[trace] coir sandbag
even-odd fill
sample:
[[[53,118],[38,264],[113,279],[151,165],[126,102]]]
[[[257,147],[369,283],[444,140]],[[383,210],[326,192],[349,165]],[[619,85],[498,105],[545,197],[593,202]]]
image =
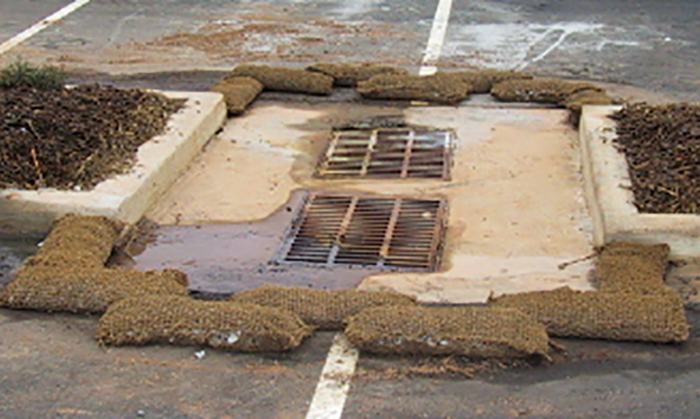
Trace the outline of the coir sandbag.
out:
[[[133,270],[96,268],[88,269],[77,266],[67,267],[39,266],[23,267],[13,282],[8,285],[0,298],[0,306],[16,309],[26,309],[51,312],[102,313],[113,303],[128,297],[156,295],[188,295],[188,283],[186,275],[180,271],[173,269],[143,272]]]
[[[646,244],[626,242],[613,242],[608,244],[601,250],[596,263],[596,268],[593,279],[598,289],[607,292],[621,292],[645,294],[665,293],[664,277],[667,267],[670,248],[667,244]]]
[[[498,99],[502,101],[515,102],[528,102],[560,104],[571,95],[585,90],[598,91],[602,91],[603,89],[589,82],[562,80],[564,79],[544,78],[534,78],[532,79],[506,80],[495,85],[491,90],[491,94]]]
[[[272,67],[264,65],[253,65],[245,64],[237,67],[224,78],[225,81],[237,77],[250,77],[255,79],[264,85],[265,90],[320,95],[328,95],[332,92],[333,82],[333,78],[324,74],[298,69],[278,67]]]
[[[664,343],[686,341],[689,336],[689,328],[685,314],[683,302],[678,294],[669,289],[666,293],[655,295],[643,295],[627,293],[583,292],[564,287],[551,291],[542,291],[500,296],[489,302],[494,307],[516,309],[528,314],[535,320],[545,325],[549,334],[554,336],[587,338],[626,341],[640,341]]]
[[[375,76],[382,75],[408,75],[408,71],[404,69],[389,66],[373,64],[345,64],[320,63],[307,67],[307,70],[322,73],[327,75],[333,77],[335,86],[348,87],[354,87],[360,82],[365,81]]]
[[[231,297],[231,301],[283,308],[296,314],[307,323],[326,330],[339,330],[344,328],[344,320],[350,316],[354,315],[367,308],[388,305],[415,305],[415,299],[397,293],[354,290],[316,290],[304,288],[269,287],[242,292]]]
[[[459,355],[476,357],[521,358],[533,355],[546,355],[549,349],[549,339],[544,327],[518,310],[488,307],[435,307],[413,306],[383,306],[365,310],[350,318],[345,332],[350,342],[361,350],[382,354],[415,355]]]
[[[293,313],[276,308],[222,301],[201,301],[185,297],[169,296],[149,296],[123,300],[110,307],[100,320],[97,338],[100,342],[110,345],[142,345],[152,343],[167,343],[185,345],[202,345],[234,351],[247,352],[261,352],[284,351],[295,348],[312,333],[313,328],[305,324]]]
[[[401,75],[380,75],[358,84],[357,90],[362,96],[373,99],[414,100],[450,104],[456,104],[466,99],[471,91],[472,86],[464,82],[459,76],[448,73],[438,73],[433,75],[425,76]]]
[[[238,115],[243,113],[247,108],[257,97],[263,91],[264,85],[255,79],[250,77],[232,77],[221,80],[212,90],[223,94],[227,109],[229,115]]]

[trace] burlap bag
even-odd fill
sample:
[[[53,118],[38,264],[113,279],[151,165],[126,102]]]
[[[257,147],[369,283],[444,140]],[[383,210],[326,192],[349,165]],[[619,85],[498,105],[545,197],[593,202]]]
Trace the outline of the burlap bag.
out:
[[[382,354],[415,355],[459,355],[477,357],[520,358],[538,354],[545,355],[549,348],[549,339],[543,326],[517,310],[485,307],[446,307],[436,308],[417,306],[384,306],[365,310],[349,318],[345,333],[352,344],[362,350]]]
[[[229,115],[238,115],[243,113],[247,108],[257,97],[263,91],[264,85],[255,79],[250,77],[231,77],[220,81],[212,90],[223,94],[227,109]]]
[[[73,214],[62,217],[57,221],[35,257],[25,262],[29,265],[41,264],[60,265],[77,265],[94,268],[103,266],[110,255],[114,244],[120,234],[123,224],[105,217],[97,216],[82,216]]]
[[[96,313],[104,312],[112,303],[128,297],[155,295],[188,295],[187,278],[185,274],[177,270],[172,269],[144,272],[121,269],[108,269],[102,268],[88,269],[80,267],[59,267],[38,265],[22,268],[13,282],[8,285],[0,298],[0,306],[16,309],[26,309],[53,312]]]
[[[358,83],[357,90],[362,96],[373,99],[414,100],[450,104],[456,104],[466,99],[471,91],[472,86],[464,82],[459,76],[448,73],[439,73],[429,76],[395,75],[384,75],[376,76],[366,81]]]
[[[598,289],[605,292],[627,292],[645,294],[664,293],[666,289],[664,282],[664,276],[666,272],[670,247],[665,244],[656,244],[652,245],[624,242],[614,242],[606,245],[600,252],[597,262],[593,280]]]
[[[274,67],[262,65],[253,65],[245,64],[237,67],[224,78],[224,80],[229,80],[236,77],[250,77],[255,79],[264,85],[265,90],[320,95],[328,95],[332,93],[333,83],[333,78],[324,74],[298,69]]]
[[[404,69],[382,65],[370,64],[343,64],[319,63],[307,67],[307,70],[325,74],[334,78],[334,85],[342,87],[355,87],[359,82],[367,80],[378,75],[409,75],[408,71]]]
[[[302,340],[310,335],[313,329],[292,313],[276,308],[230,302],[201,301],[185,297],[169,296],[148,296],[146,297],[125,299],[111,306],[100,320],[97,338],[102,343],[112,345],[140,345],[152,343],[168,343],[186,345],[203,345],[235,351],[254,352],[287,351],[301,345]]]
[[[477,70],[473,71],[461,71],[445,73],[458,76],[463,82],[472,86],[471,93],[489,93],[494,85],[507,80],[533,79],[533,75],[515,71],[491,70]]]
[[[559,79],[539,78],[531,79],[507,80],[496,84],[491,90],[491,94],[498,99],[502,101],[515,102],[528,102],[560,104],[567,98],[573,94],[586,90],[597,91],[604,90],[591,83],[578,81],[571,81]]]
[[[689,336],[689,327],[686,319],[683,302],[677,294],[671,291],[660,295],[642,295],[625,293],[581,292],[565,287],[550,291],[541,291],[502,296],[491,300],[490,305],[494,307],[516,309],[528,314],[537,321],[545,325],[549,334],[555,336],[630,341],[641,341],[665,343],[686,341]]]
[[[256,304],[264,306],[278,307],[292,312],[299,316],[304,322],[325,330],[342,330],[344,326],[344,320],[350,316],[354,315],[367,308],[388,305],[415,305],[415,300],[410,297],[394,293],[352,290],[315,290],[303,288],[268,287],[242,292],[231,297],[231,301]]]

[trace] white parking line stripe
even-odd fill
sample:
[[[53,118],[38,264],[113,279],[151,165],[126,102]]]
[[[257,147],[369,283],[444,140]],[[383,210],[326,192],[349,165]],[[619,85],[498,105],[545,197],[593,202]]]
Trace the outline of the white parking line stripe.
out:
[[[65,17],[91,1],[92,0],[75,0],[70,4],[23,31],[4,43],[0,44],[0,56],[16,46],[48,27],[57,21]]]
[[[419,73],[421,75],[430,75],[437,72],[437,63],[444,43],[452,5],[452,0],[439,0],[425,53]]]
[[[351,382],[359,356],[359,351],[351,346],[344,334],[340,333],[335,336],[309,409],[305,419],[340,419],[349,390]]]

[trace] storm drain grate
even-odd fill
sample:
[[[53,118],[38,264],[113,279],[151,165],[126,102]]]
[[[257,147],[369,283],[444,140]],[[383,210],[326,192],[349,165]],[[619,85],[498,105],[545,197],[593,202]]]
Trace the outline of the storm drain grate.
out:
[[[446,214],[446,202],[441,200],[425,200],[312,194],[305,203],[285,243],[278,261],[296,263],[351,266],[376,268],[418,270],[436,270],[439,264]]]
[[[316,175],[323,178],[352,177],[369,178],[435,178],[450,179],[451,154],[453,142],[453,132],[445,130],[434,130],[405,127],[383,128],[361,130],[342,130],[334,132],[327,150],[319,163]]]

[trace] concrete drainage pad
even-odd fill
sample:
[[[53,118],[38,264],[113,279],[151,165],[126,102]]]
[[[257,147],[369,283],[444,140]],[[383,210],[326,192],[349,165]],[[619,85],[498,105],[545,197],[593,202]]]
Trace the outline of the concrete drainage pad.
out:
[[[566,122],[567,111],[546,109],[490,108],[470,105],[455,107],[395,107],[349,104],[272,103],[260,101],[242,117],[231,119],[186,172],[146,215],[168,236],[151,243],[135,260],[138,269],[177,268],[188,273],[199,291],[232,292],[260,285],[246,283],[248,278],[259,278],[269,284],[339,290],[338,275],[327,268],[268,264],[283,243],[299,203],[300,192],[313,191],[325,195],[371,196],[377,199],[413,199],[446,203],[448,208],[441,261],[434,272],[371,272],[348,268],[363,278],[359,289],[393,291],[416,297],[422,302],[462,303],[487,301],[488,295],[552,289],[565,285],[582,290],[591,289],[587,276],[592,264],[584,262],[559,270],[559,265],[592,253],[588,215],[584,199],[577,134]],[[318,178],[317,169],[333,139],[334,128],[359,120],[371,119],[381,114],[402,115],[407,127],[422,127],[454,133],[452,164],[449,179],[438,178]],[[321,252],[330,255],[335,245],[342,251],[348,235],[332,238],[320,235],[334,245]],[[382,255],[388,229],[379,229],[376,255]],[[194,233],[211,237],[196,243],[184,238]],[[379,212],[390,222],[394,204]],[[397,155],[399,169],[406,156],[403,147]],[[432,219],[425,209],[418,213],[424,222]],[[358,153],[366,153],[367,144],[360,144]],[[303,284],[291,272],[302,272]],[[336,215],[342,219],[347,210]]]
[[[164,133],[148,141],[139,148],[134,167],[127,173],[108,179],[89,191],[61,191],[53,189],[29,190],[5,189],[0,191],[0,232],[6,233],[39,234],[47,233],[54,220],[67,213],[108,216],[127,223],[133,223],[139,220],[144,213],[172,183],[225,121],[226,111],[222,95],[218,93],[186,92],[160,92],[170,98],[187,100],[182,109],[171,117]]]
[[[670,258],[697,257],[700,253],[700,242],[698,236],[700,229],[700,216],[693,214],[652,214],[640,213],[633,203],[634,199],[625,156],[615,148],[613,140],[616,136],[616,122],[608,117],[621,108],[620,106],[584,106],[580,129],[586,197],[591,213],[594,229],[594,242],[599,246],[611,241],[631,241],[643,243],[667,243],[671,249]]]

